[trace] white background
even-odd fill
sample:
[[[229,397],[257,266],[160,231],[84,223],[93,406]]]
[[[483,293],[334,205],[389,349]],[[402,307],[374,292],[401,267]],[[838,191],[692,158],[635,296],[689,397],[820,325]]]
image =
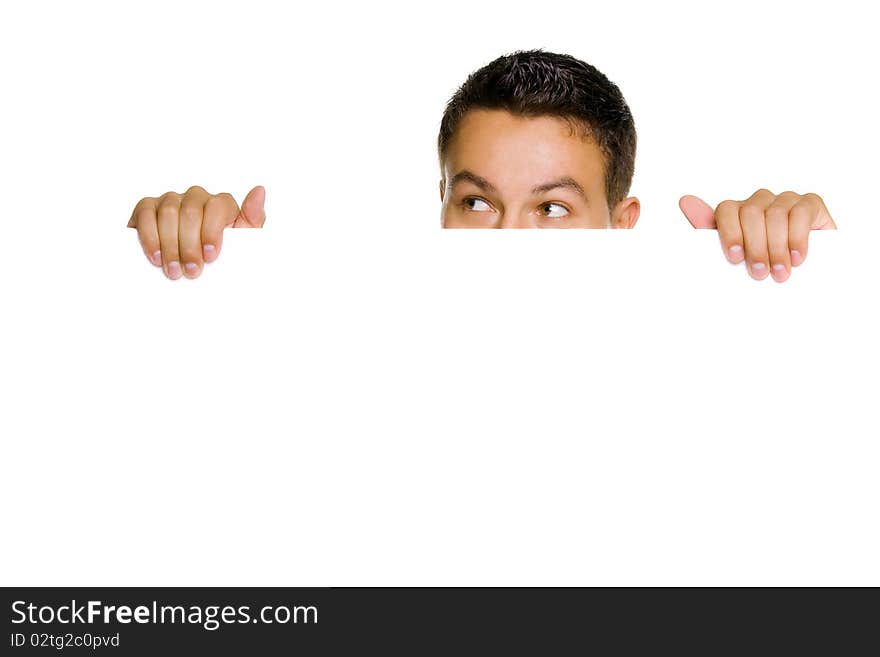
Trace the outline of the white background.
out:
[[[877,149],[876,34],[865,3],[530,3],[505,1],[425,4],[205,2],[3,4],[0,20],[3,233],[0,413],[0,583],[7,585],[879,585],[880,559],[877,393]],[[594,64],[620,85],[635,114],[640,141],[634,186],[644,208],[634,231],[442,231],[434,144],[444,103],[468,73],[507,51],[536,47],[573,54]],[[754,281],[723,259],[715,231],[692,231],[676,207],[680,195],[742,199],[760,187],[822,194],[841,230],[812,235],[808,261],[784,284]],[[227,231],[222,257],[198,280],[170,282],[146,261],[127,222],[137,200],[196,184],[241,198],[256,184],[267,187],[267,225],[262,231]]]

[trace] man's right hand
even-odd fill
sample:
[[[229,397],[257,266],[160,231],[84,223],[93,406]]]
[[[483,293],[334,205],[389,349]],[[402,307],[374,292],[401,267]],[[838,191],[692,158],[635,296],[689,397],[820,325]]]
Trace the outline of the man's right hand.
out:
[[[240,207],[229,193],[211,195],[202,187],[192,186],[183,194],[168,192],[159,197],[144,197],[136,205],[127,226],[137,229],[141,245],[148,260],[157,267],[161,267],[168,278],[175,280],[181,277],[197,278],[205,265],[217,259],[221,247],[223,230],[230,226],[234,228],[262,227],[265,221],[265,187],[257,186],[248,193]]]

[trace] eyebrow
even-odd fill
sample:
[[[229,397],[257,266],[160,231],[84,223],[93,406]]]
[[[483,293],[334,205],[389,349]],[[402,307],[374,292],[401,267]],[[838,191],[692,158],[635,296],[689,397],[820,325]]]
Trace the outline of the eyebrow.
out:
[[[450,188],[461,182],[469,182],[487,192],[497,192],[496,187],[486,179],[467,170],[463,170],[454,175],[450,181],[449,186]]]
[[[586,192],[580,184],[571,177],[564,177],[532,188],[532,195],[538,195],[559,188],[566,188],[571,189],[583,197],[584,201],[589,202]]]
[[[564,177],[536,186],[530,191],[534,195],[538,195],[559,188],[566,188],[571,189],[577,193],[589,204],[589,200],[585,191],[581,185],[571,177]],[[487,192],[497,192],[496,187],[486,179],[468,170],[463,170],[454,175],[450,181],[449,185],[450,189],[460,182],[469,182]]]

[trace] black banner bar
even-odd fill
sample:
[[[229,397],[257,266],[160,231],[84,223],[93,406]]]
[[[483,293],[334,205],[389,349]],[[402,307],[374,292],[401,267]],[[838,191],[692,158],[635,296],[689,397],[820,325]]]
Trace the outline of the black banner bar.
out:
[[[324,655],[353,654],[520,654],[645,654],[693,652],[705,655],[735,650],[751,654],[787,654],[799,646],[824,654],[877,654],[878,595],[875,589],[619,588],[10,588],[2,589],[5,624],[2,654],[86,654],[123,655],[192,654],[281,654]]]

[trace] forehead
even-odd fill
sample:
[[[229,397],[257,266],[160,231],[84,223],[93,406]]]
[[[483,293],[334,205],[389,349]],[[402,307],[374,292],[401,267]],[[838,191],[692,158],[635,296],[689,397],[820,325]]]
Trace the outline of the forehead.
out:
[[[604,166],[602,154],[596,143],[582,134],[582,130],[566,119],[549,116],[524,117],[502,110],[475,109],[468,112],[461,121],[448,147],[444,166],[447,178],[464,169],[484,177],[503,188],[530,188],[545,181],[566,177],[574,178],[584,187],[597,191],[604,190]]]

